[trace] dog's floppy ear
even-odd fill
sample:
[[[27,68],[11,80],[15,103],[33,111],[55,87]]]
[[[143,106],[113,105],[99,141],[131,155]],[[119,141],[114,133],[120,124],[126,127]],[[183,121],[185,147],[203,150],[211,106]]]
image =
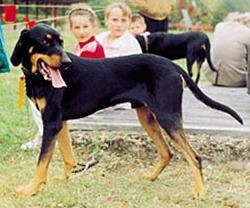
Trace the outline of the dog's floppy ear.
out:
[[[25,39],[27,39],[24,37],[27,37],[28,30],[27,29],[23,29],[25,30],[22,30],[18,41],[17,42],[15,46],[12,54],[10,59],[12,64],[15,66],[17,66],[21,63],[23,55],[23,44]]]

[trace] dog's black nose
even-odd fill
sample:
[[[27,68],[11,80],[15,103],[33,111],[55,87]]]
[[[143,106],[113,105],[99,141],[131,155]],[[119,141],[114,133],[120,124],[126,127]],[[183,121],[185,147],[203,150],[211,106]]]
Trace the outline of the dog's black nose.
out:
[[[66,52],[63,52],[62,55],[62,59],[61,64],[63,68],[66,67],[68,67],[72,62],[70,58],[69,57]]]

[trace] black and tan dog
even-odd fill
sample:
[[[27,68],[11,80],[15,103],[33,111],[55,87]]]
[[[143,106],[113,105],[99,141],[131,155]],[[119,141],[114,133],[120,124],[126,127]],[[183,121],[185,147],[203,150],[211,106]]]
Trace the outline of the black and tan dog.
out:
[[[201,158],[188,142],[182,126],[182,94],[185,83],[200,101],[213,108],[226,112],[242,123],[240,116],[234,111],[228,107],[210,99],[201,91],[184,70],[167,59],[160,56],[145,54],[114,58],[93,60],[80,58],[72,54],[63,52],[62,47],[63,43],[59,33],[47,25],[39,24],[31,29],[22,31],[11,57],[12,64],[16,66],[21,64],[26,80],[27,95],[36,105],[42,114],[44,129],[42,145],[34,177],[28,185],[17,190],[18,195],[32,195],[38,192],[40,185],[46,182],[48,169],[57,139],[64,162],[65,179],[69,177],[76,163],[72,149],[70,137],[66,120],[79,118],[89,115],[101,109],[123,102],[131,102],[136,111],[141,124],[155,143],[159,157],[159,161],[152,173],[145,178],[154,181],[168,164],[172,156],[168,143],[170,141],[183,153],[193,170],[195,178],[195,185],[194,196],[199,196],[203,190]]]
[[[143,53],[150,53],[162,56],[169,59],[174,60],[184,58],[186,58],[186,63],[188,72],[191,77],[193,76],[192,67],[196,60],[197,66],[197,74],[195,82],[198,83],[200,76],[200,70],[202,64],[206,59],[211,70],[217,71],[213,65],[211,61],[210,52],[210,42],[208,37],[205,33],[201,32],[188,32],[176,34],[172,34],[163,32],[157,32],[147,35],[140,35],[136,37],[142,49]]]

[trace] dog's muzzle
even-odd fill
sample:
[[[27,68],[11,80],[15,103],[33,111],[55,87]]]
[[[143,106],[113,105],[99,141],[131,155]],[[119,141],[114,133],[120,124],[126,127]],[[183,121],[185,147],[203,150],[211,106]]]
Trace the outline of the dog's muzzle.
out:
[[[61,68],[64,69],[68,68],[71,64],[72,62],[70,58],[69,57],[66,52],[62,52],[62,55]]]

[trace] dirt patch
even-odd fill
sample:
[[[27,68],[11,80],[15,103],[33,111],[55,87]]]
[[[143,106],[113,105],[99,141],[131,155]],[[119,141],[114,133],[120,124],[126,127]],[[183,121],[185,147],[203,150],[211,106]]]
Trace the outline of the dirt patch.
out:
[[[156,151],[154,145],[147,135],[142,133],[134,132],[102,131],[87,131],[77,130],[71,132],[72,139],[75,146],[80,146],[89,152],[105,150],[103,151],[111,151],[111,152],[121,156],[127,154],[138,157],[138,158],[151,160],[156,157]],[[203,160],[207,160],[213,162],[242,161],[250,161],[250,138],[238,137],[234,137],[219,135],[214,135],[202,134],[188,134],[189,140],[192,145],[199,153],[202,156]],[[183,159],[183,156],[176,150],[171,145],[174,155],[174,159]]]

